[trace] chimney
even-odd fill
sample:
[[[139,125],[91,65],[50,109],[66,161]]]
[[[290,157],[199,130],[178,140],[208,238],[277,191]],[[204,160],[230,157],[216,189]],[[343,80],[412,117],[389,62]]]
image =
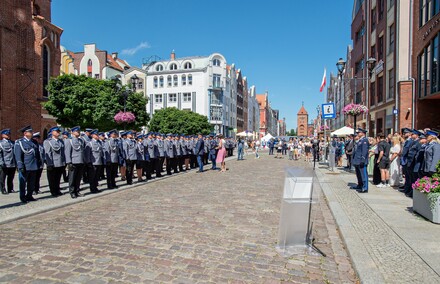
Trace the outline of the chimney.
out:
[[[171,60],[175,60],[175,52],[173,49],[170,56]]]
[[[115,59],[119,58],[118,57],[118,53],[117,52],[113,52],[112,54],[112,58]]]

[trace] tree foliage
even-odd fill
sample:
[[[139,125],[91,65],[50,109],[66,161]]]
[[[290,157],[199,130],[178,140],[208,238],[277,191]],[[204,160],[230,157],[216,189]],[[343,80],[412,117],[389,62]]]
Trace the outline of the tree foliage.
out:
[[[167,108],[156,111],[150,122],[150,130],[155,132],[181,134],[187,134],[191,135],[199,133],[205,134],[205,135],[210,133],[212,129],[207,117],[191,111],[178,110],[177,108],[171,107],[172,108]]]
[[[70,75],[62,75],[58,77],[51,79],[47,87],[50,94],[47,102],[43,105],[50,115],[54,116],[59,124],[65,127],[70,127],[78,125],[83,128],[88,127],[97,128],[104,131],[123,127],[115,123],[113,116],[118,112],[124,109],[124,100],[122,94],[123,89],[119,90],[115,87],[115,82],[110,80],[100,80],[84,76]],[[146,105],[147,101],[142,93],[134,93],[129,91],[126,103],[126,110],[135,114],[137,120],[132,124],[126,126],[131,128],[138,129],[148,124],[149,117],[146,111]]]
[[[286,133],[286,136],[296,136],[296,132],[295,129],[292,129]]]

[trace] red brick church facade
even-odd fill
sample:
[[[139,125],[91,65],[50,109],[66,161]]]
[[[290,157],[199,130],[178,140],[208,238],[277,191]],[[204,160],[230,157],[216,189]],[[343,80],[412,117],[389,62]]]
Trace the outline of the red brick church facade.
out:
[[[51,126],[57,125],[54,118],[48,115],[41,105],[47,98],[48,94],[44,87],[50,78],[58,76],[60,71],[60,37],[63,30],[51,23],[51,0],[0,0],[0,129],[11,128],[13,140],[21,135],[18,129],[29,124],[37,131],[45,134]]]

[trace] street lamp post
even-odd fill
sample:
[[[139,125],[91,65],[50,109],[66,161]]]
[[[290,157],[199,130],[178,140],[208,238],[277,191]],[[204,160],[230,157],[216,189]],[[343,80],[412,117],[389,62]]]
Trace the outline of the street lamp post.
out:
[[[132,88],[133,92],[136,92],[137,86],[139,81],[139,77],[135,74],[129,79],[131,80]]]
[[[372,57],[369,57],[366,62],[368,70],[368,76],[359,78],[355,76],[351,78],[343,78],[343,74],[345,70],[346,64],[346,62],[341,58],[340,57],[336,64],[338,71],[338,76],[340,81],[345,81],[354,80],[354,93],[353,98],[354,100],[357,93],[357,80],[364,80],[369,81],[374,68],[375,67],[376,59]],[[356,131],[356,115],[354,115],[354,126],[353,124],[355,135]],[[367,90],[366,95],[366,103],[368,107],[369,95]],[[368,129],[369,120],[368,117],[368,112],[367,114],[367,122],[366,124]],[[339,84],[339,91],[341,91],[340,88],[341,88],[341,84]],[[344,101],[345,103],[345,99],[344,97]]]

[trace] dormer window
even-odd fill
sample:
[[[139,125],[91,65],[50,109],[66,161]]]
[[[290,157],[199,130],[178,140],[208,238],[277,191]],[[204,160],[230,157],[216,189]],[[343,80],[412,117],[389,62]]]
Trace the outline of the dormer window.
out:
[[[170,65],[170,70],[177,70],[177,64],[174,63]]]
[[[156,66],[156,71],[161,72],[159,71],[163,71],[163,65],[160,64]]]
[[[221,66],[221,63],[219,59],[214,59],[213,62],[213,66]]]
[[[184,65],[184,69],[192,69],[192,64],[190,62],[186,62]]]

